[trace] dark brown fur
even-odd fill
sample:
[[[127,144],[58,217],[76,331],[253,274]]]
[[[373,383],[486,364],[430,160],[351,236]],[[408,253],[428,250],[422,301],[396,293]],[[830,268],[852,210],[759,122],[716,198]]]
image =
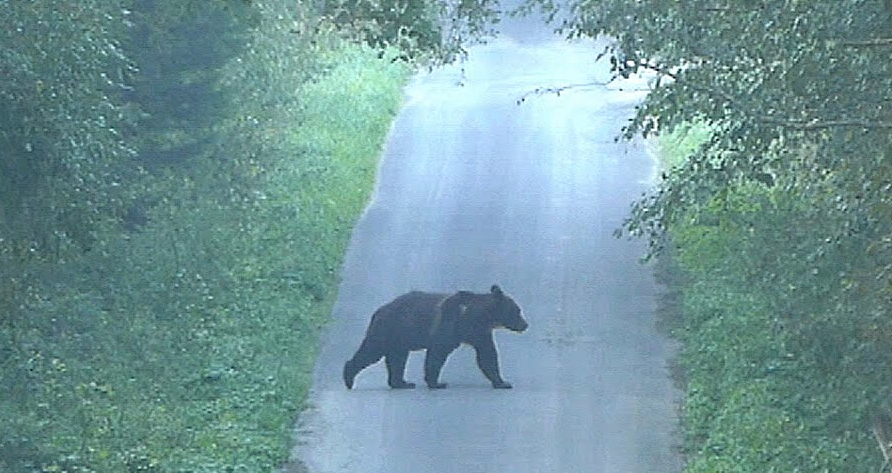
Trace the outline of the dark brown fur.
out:
[[[511,388],[510,384],[504,381],[499,373],[498,356],[492,336],[493,328],[502,327],[522,333],[529,324],[522,318],[520,307],[495,284],[489,293],[481,294],[463,291],[451,295],[416,291],[402,295],[378,309],[373,315],[364,339],[356,353],[344,366],[343,374],[345,385],[351,390],[355,377],[360,371],[384,358],[388,372],[388,385],[393,388],[412,388],[416,385],[404,380],[405,365],[410,351],[426,349],[425,380],[430,388],[445,388],[446,384],[438,381],[440,371],[448,355],[462,343],[470,344],[476,350],[478,366],[495,388]]]

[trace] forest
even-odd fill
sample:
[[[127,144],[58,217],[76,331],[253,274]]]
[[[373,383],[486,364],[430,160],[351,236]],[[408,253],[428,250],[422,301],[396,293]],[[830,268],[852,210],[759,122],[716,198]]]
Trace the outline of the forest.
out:
[[[462,59],[468,44],[489,33],[498,13],[497,1],[229,0],[0,0],[0,118],[0,420],[0,472],[167,472],[274,471],[289,460],[294,424],[308,390],[317,336],[332,311],[340,263],[353,226],[373,188],[381,148],[412,71]],[[666,329],[682,343],[676,375],[684,393],[681,416],[686,472],[876,471],[886,466],[892,397],[892,67],[892,3],[887,0],[640,0],[532,0],[527,7],[544,10],[567,38],[609,36],[612,46],[591,56],[611,61],[617,80],[642,72],[652,77],[652,90],[622,134],[653,136],[661,162],[661,181],[635,204],[618,236],[645,238],[667,289]]]
[[[688,473],[878,471],[888,467],[892,352],[892,116],[892,36],[892,3],[884,0],[809,1],[695,0],[678,2],[605,0],[596,2],[574,1],[562,7],[546,2],[568,36],[609,35],[617,40],[607,53],[618,78],[644,72],[653,78],[653,88],[624,133],[656,136],[663,174],[656,188],[638,201],[621,233],[647,238],[670,291],[671,311],[664,322],[682,344],[678,372],[685,394],[681,414]]]
[[[0,472],[48,472],[273,471],[288,461],[293,426],[308,388],[318,330],[330,315],[341,258],[353,224],[370,196],[383,142],[402,99],[400,91],[414,68],[450,61],[463,54],[465,36],[478,34],[493,13],[488,1],[468,3],[256,0],[125,1],[113,0],[0,1],[0,71],[0,117],[0,385]]]

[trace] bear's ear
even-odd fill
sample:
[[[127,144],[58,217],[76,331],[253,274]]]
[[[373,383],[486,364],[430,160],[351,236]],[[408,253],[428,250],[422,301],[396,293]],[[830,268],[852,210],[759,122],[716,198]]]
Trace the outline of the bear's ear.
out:
[[[491,288],[491,293],[496,296],[498,297],[502,297],[504,295],[500,287],[496,284],[494,284]]]

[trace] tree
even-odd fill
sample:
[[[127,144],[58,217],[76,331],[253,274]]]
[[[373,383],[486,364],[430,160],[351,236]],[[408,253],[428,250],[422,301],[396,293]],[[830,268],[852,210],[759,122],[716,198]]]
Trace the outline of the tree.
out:
[[[499,0],[405,0],[393,1],[371,0],[321,0],[320,6],[323,16],[331,19],[338,27],[348,29],[372,46],[378,47],[391,46],[399,48],[403,51],[403,59],[437,63],[450,63],[466,54],[465,47],[490,33],[491,27],[498,22],[499,14],[498,8]]]
[[[686,301],[681,337],[685,344],[682,357],[692,384],[685,407],[691,457],[689,471],[825,471],[877,469],[875,443],[865,434],[872,411],[892,397],[883,375],[892,367],[892,315],[887,304],[892,292],[892,78],[892,2],[885,0],[806,1],[802,0],[683,0],[677,1],[571,0],[565,7],[541,1],[568,35],[613,38],[607,52],[617,78],[643,72],[652,75],[652,89],[624,131],[624,136],[662,134],[695,125],[709,130],[708,137],[692,154],[666,170],[657,186],[635,203],[623,231],[649,238],[652,255],[668,249],[688,272],[680,284]]]
[[[39,2],[1,2],[2,20],[6,26],[0,34],[0,57],[4,78],[0,91],[0,111],[3,117],[0,143],[3,153],[0,166],[0,240],[5,254],[26,258],[59,258],[68,247],[76,247],[78,251],[90,248],[98,237],[97,230],[123,213],[131,197],[125,184],[139,174],[138,166],[130,159],[135,153],[125,138],[132,129],[136,114],[119,98],[133,69],[123,53],[121,41],[124,36],[129,11],[112,2],[97,0],[75,2],[61,1]]]
[[[867,202],[878,212],[888,205],[884,178],[862,183],[861,175],[887,175],[892,158],[890,134],[892,130],[892,65],[886,60],[892,48],[889,27],[892,23],[892,7],[887,0],[854,0],[834,2],[685,0],[680,2],[603,0],[594,2],[573,1],[563,10],[545,1],[554,17],[564,17],[562,28],[572,36],[607,35],[615,39],[610,51],[615,75],[625,77],[645,70],[655,74],[653,89],[626,130],[626,136],[639,132],[645,135],[670,130],[685,122],[700,121],[708,123],[715,132],[711,140],[679,169],[670,172],[658,190],[637,205],[627,230],[648,235],[658,244],[665,225],[738,179],[770,182],[782,176],[795,177],[833,176],[841,199],[853,210]],[[796,150],[810,149],[809,158]]]
[[[0,76],[0,376],[0,471],[218,471],[223,464],[242,471],[271,471],[286,461],[291,422],[306,391],[318,329],[330,313],[337,272],[352,223],[371,193],[376,161],[410,69],[393,47],[380,51],[350,42],[352,21],[341,31],[307,2],[256,0],[113,1],[109,0],[0,0]],[[442,44],[432,38],[412,53],[435,55]],[[399,16],[380,19],[382,31],[398,31]],[[406,14],[418,16],[415,3],[405,3]]]

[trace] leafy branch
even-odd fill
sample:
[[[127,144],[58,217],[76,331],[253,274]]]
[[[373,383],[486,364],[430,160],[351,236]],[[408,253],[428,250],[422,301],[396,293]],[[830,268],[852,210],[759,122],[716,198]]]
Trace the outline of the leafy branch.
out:
[[[863,40],[851,40],[841,41],[838,43],[845,46],[854,47],[865,47],[888,46],[892,46],[892,38],[875,38],[877,39]]]
[[[516,102],[517,106],[523,103],[531,96],[539,96],[553,94],[559,96],[564,92],[568,90],[595,87],[605,87],[618,78],[616,76],[605,82],[603,81],[596,81],[584,83],[572,84],[554,87],[539,87],[523,94]]]
[[[742,105],[739,100],[725,91],[716,87],[702,85],[692,81],[684,81],[679,74],[666,67],[643,62],[636,65],[669,78],[693,90],[706,93],[723,100],[750,119],[763,123],[804,131],[810,131],[834,128],[892,129],[892,122],[884,121],[879,121],[863,118],[842,118],[827,120],[800,120],[772,117],[763,114]]]
[[[842,119],[822,121],[818,120],[809,121],[797,120],[788,120],[762,116],[760,119],[763,122],[777,125],[788,128],[805,131],[809,131],[833,128],[853,128],[876,129],[888,129],[892,128],[892,122],[877,121],[873,121],[861,119]]]

